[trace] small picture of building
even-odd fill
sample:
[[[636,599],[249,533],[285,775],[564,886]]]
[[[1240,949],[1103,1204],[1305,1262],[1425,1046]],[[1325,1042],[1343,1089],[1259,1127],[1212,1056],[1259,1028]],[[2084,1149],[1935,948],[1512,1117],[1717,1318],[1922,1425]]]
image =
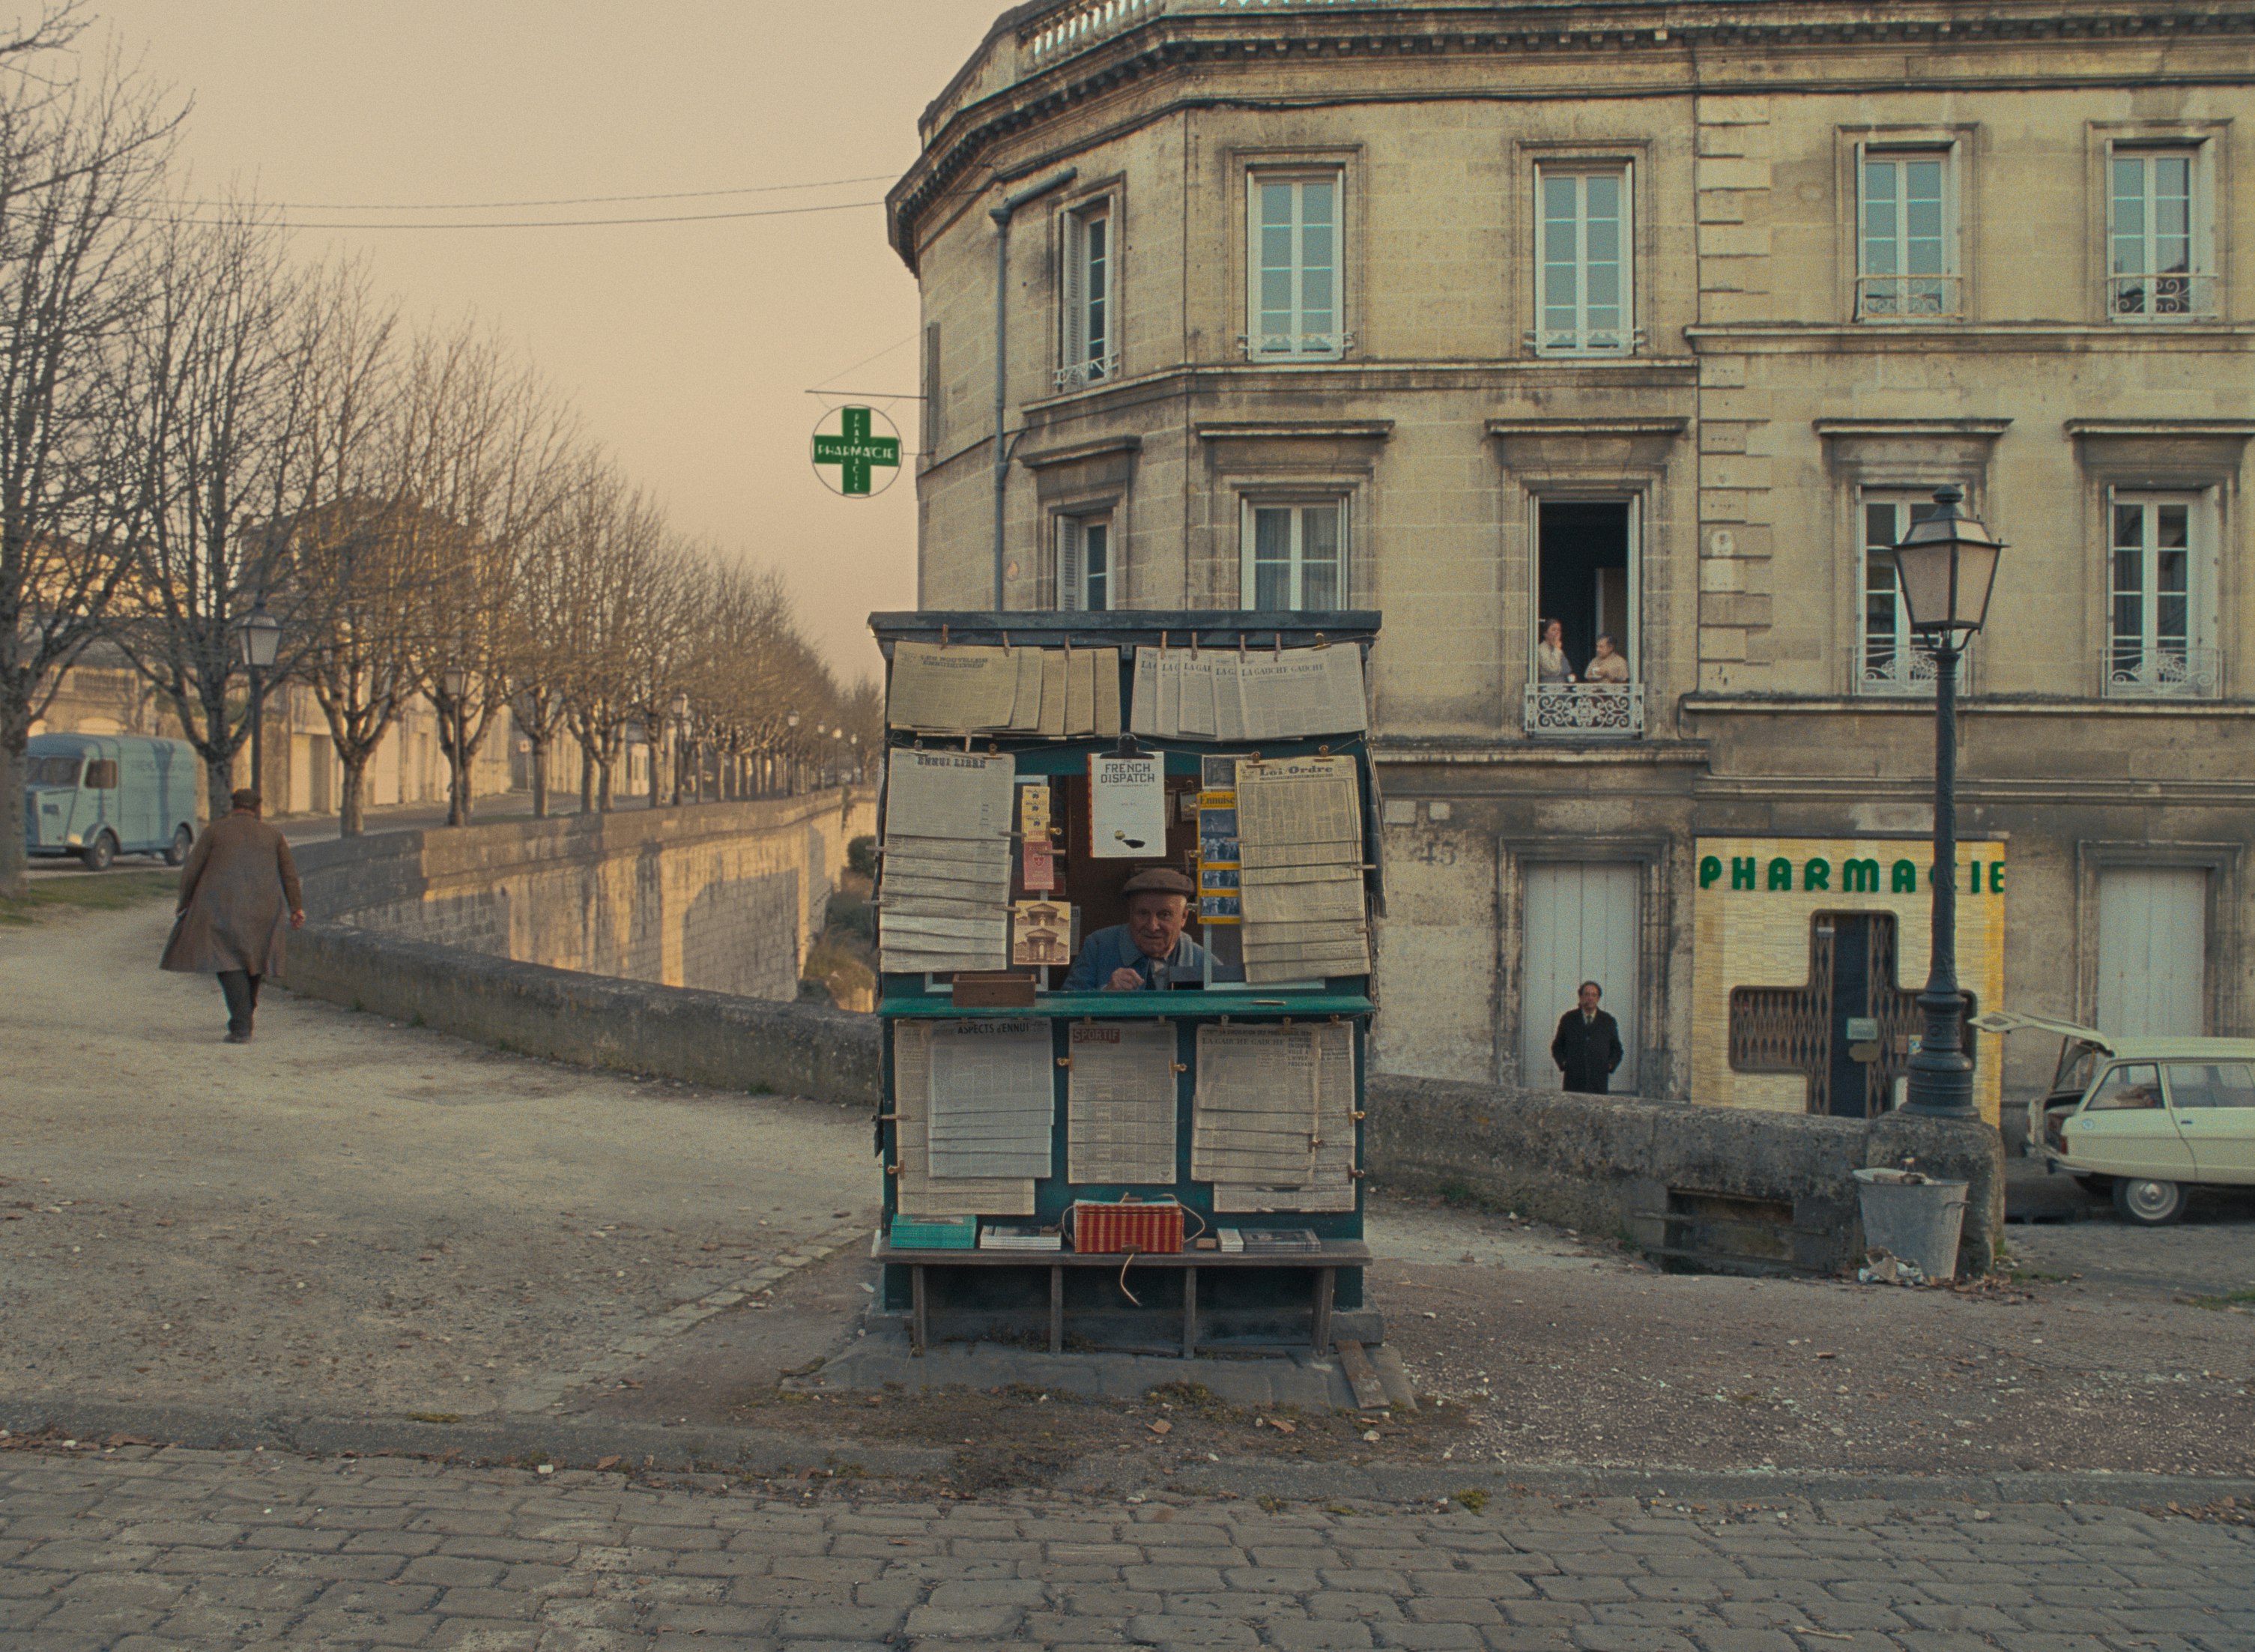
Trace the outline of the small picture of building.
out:
[[[1071,962],[1071,905],[1043,900],[1016,902],[1014,906],[1013,939],[1011,962],[1015,966],[1065,966]]]

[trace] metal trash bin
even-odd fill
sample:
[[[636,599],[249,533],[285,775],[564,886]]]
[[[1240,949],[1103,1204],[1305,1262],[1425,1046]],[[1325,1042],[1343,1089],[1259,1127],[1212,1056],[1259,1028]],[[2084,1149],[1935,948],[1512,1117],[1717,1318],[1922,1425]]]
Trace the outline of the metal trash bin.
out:
[[[1948,1281],[1955,1277],[1969,1183],[1939,1180],[1915,1170],[1889,1168],[1854,1169],[1867,1248],[1883,1249],[1899,1260],[1913,1263],[1930,1280]]]

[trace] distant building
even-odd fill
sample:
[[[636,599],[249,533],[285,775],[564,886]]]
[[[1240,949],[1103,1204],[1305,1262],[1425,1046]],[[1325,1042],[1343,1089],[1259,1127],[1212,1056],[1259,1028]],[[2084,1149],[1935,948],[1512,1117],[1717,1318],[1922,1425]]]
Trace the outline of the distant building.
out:
[[[1584,976],[1600,979],[1629,1048],[1617,1089],[1860,1115],[1891,1095],[1911,1037],[1899,997],[1924,976],[1923,901],[1892,881],[1929,826],[1932,667],[1910,638],[1883,549],[1946,483],[2011,543],[1991,622],[1964,666],[1965,979],[1981,998],[2131,1031],[2240,1033],[2255,1025],[2247,854],[2255,660],[2245,449],[2255,427],[2255,10],[2109,0],[1518,4],[1355,0],[1071,0],[1007,12],[923,116],[920,157],[889,196],[891,236],[923,292],[920,601],[935,608],[991,605],[997,203],[1071,169],[1071,179],[1020,207],[1009,230],[1006,587],[1010,608],[1379,608],[1387,622],[1373,674],[1392,900],[1381,953],[1379,1059],[1397,1072],[1555,1085],[1549,1034]],[[1540,684],[1535,650],[1546,617],[1584,679],[1600,632],[1614,638],[1627,681]],[[2048,1073],[2049,1055],[2022,1040],[2011,1051],[2015,1097]],[[1981,1094],[1994,1111],[2002,1043],[1983,1037]]]

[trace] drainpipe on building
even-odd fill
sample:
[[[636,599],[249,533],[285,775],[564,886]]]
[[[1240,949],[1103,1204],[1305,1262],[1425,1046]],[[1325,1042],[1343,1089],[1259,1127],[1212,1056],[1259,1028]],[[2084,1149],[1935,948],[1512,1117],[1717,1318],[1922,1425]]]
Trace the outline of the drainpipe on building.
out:
[[[1070,184],[1077,176],[1077,168],[1068,168],[1038,184],[1006,197],[989,214],[998,227],[996,247],[996,314],[993,563],[993,608],[998,613],[1005,608],[1005,503],[1009,457],[1006,444],[1008,348],[1007,341],[1008,250],[1010,223],[1016,210],[1042,195]]]

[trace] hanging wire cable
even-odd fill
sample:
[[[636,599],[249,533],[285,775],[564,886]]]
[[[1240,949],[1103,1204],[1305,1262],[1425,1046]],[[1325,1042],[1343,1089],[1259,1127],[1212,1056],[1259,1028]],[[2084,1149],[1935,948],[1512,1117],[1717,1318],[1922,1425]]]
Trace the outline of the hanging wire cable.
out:
[[[891,172],[824,180],[692,191],[455,202],[403,203],[358,201],[282,201],[266,203],[280,210],[327,211],[444,212],[702,199],[823,188],[894,179],[898,174]],[[224,203],[208,198],[172,203],[182,208],[193,210]]]
[[[341,229],[393,231],[445,231],[692,223],[847,211],[885,205],[882,200],[865,200],[808,207],[755,209],[716,213],[617,217],[534,220],[495,220],[417,222],[282,219],[280,227],[302,230]],[[231,221],[190,218],[171,220],[189,224],[214,224]]]

